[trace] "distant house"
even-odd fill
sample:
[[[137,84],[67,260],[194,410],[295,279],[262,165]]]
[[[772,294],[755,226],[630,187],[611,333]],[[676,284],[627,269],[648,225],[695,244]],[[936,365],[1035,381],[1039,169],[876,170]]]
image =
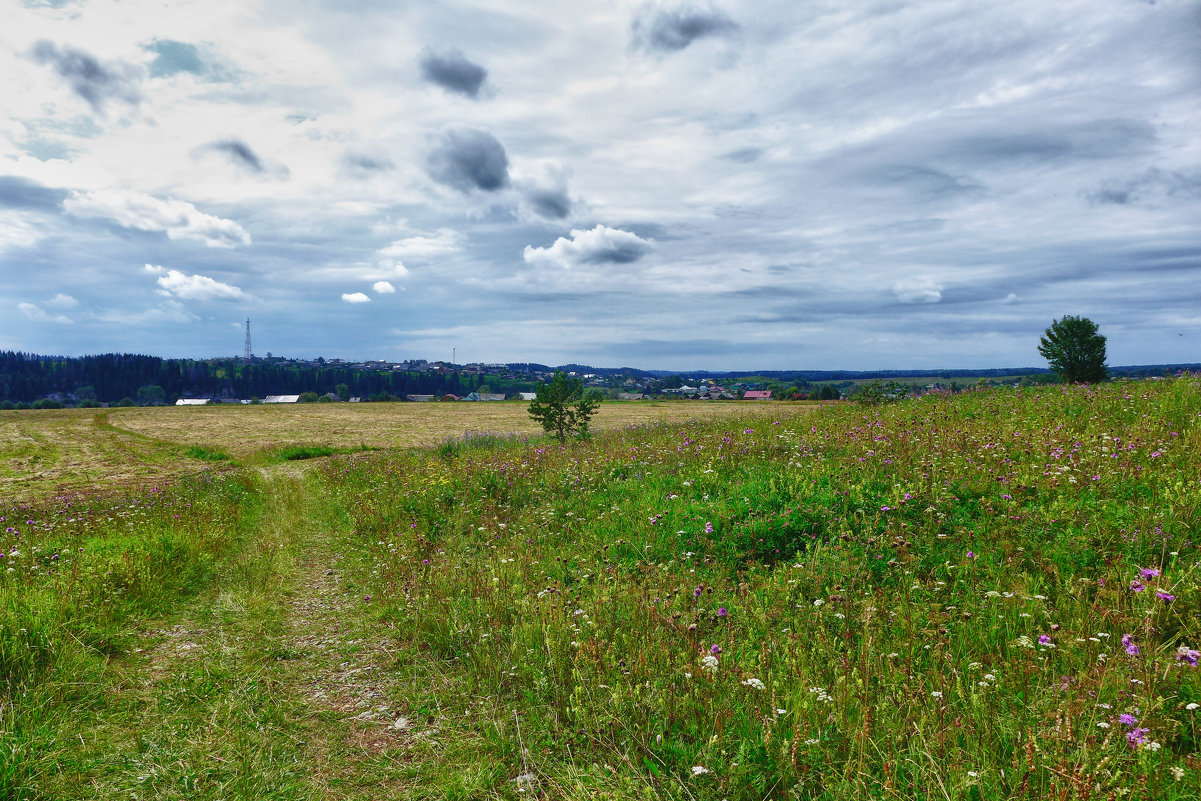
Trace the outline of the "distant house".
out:
[[[431,402],[435,400],[437,396],[430,394],[407,394],[403,397],[405,401],[414,402]]]
[[[175,403],[176,406],[196,406],[209,404],[209,399],[205,398],[179,398]]]
[[[772,390],[766,390],[760,391],[756,390],[746,391],[742,398],[745,400],[772,400]]]
[[[520,399],[526,401],[532,401],[536,399],[537,393],[535,392],[519,392]]]
[[[648,398],[648,396],[642,393],[622,392],[618,394],[619,399],[633,401],[640,400],[644,400]]]
[[[290,395],[268,395],[263,400],[263,404],[292,403],[298,403],[300,395],[298,394],[294,394]]]
[[[360,396],[353,396],[349,398],[349,402],[352,403],[358,403],[362,400]]]

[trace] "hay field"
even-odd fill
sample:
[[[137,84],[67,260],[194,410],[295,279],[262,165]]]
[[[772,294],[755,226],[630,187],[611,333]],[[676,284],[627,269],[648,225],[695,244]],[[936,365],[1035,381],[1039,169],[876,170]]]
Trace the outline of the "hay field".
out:
[[[484,403],[318,404],[0,411],[0,505],[54,495],[144,485],[213,467],[214,463],[187,457],[186,449],[196,446],[228,453],[236,461],[254,459],[284,446],[320,446],[338,449],[428,446],[470,432],[533,435],[542,431],[528,416],[526,402]],[[593,421],[595,430],[667,421],[672,422],[752,415],[790,415],[810,407],[804,404],[668,402],[604,403]]]

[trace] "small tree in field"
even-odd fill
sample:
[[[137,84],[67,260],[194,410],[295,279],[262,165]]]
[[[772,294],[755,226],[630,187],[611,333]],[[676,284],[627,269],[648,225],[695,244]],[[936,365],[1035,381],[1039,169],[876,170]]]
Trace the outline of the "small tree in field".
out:
[[[1040,340],[1039,352],[1048,362],[1051,369],[1058,374],[1065,383],[1098,383],[1107,377],[1106,362],[1106,338],[1098,333],[1098,325],[1087,318],[1068,315],[1052,323]]]
[[[550,382],[539,385],[535,398],[530,404],[528,412],[531,418],[541,423],[544,430],[557,436],[561,443],[565,441],[568,434],[577,434],[582,438],[587,437],[589,420],[599,407],[600,399],[595,397],[584,397],[582,379],[571,379],[562,371],[556,371]]]

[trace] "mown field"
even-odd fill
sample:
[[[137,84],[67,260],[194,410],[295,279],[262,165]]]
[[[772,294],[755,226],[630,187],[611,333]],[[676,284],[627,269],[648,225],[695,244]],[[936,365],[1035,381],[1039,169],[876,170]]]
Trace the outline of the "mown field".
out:
[[[141,494],[8,509],[0,659],[6,680],[0,731],[0,796],[19,798],[623,798],[669,799],[1052,798],[1198,798],[1201,794],[1201,586],[1201,380],[1187,376],[1172,381],[989,391],[912,399],[885,406],[771,407],[754,416],[616,428],[564,446],[540,437],[468,436],[431,449],[391,449],[202,474]]]
[[[455,403],[319,404],[0,411],[0,501],[30,500],[49,495],[137,485],[149,486],[161,480],[195,473],[217,462],[264,461],[285,447],[315,447],[337,449],[426,447],[471,431],[498,434],[537,434],[541,429],[527,417],[525,402]],[[594,422],[597,430],[656,422],[716,419],[755,412],[747,404],[725,403],[642,402],[603,404]]]

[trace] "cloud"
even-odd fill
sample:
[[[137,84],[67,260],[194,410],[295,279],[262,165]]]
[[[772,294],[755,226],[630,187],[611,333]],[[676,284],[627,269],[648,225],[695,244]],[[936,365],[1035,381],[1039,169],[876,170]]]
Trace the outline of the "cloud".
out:
[[[195,274],[189,276],[177,270],[167,270],[160,266],[145,264],[145,271],[158,275],[157,282],[160,287],[159,294],[189,300],[199,300],[240,299],[245,297],[245,293],[237,287],[219,282],[207,276]]]
[[[508,171],[508,158],[502,145],[493,135],[483,130],[460,126],[444,129],[428,157],[426,167],[431,179],[463,192],[468,192],[474,189],[491,192],[507,187],[510,181]]]
[[[524,197],[536,213],[543,217],[550,219],[562,219],[568,217],[572,210],[573,204],[565,186],[547,187],[532,187],[526,190]]]
[[[78,301],[73,297],[64,293],[60,293],[44,303],[49,306],[53,306],[59,308],[73,308],[78,305]]]
[[[453,50],[442,53],[437,53],[427,50],[421,56],[419,62],[423,78],[449,91],[458,93],[474,99],[478,97],[479,92],[487,77],[486,69],[466,59],[461,51]]]
[[[47,40],[38,40],[31,50],[31,58],[39,64],[50,65],[56,73],[67,82],[73,92],[89,103],[96,113],[102,113],[107,102],[114,100],[137,106],[142,100],[140,86],[145,77],[145,69],[141,66],[120,61],[102,62],[87,52],[73,47],[61,47]]]
[[[549,265],[569,269],[575,266],[594,264],[623,264],[635,262],[649,253],[653,248],[653,240],[643,239],[630,232],[599,225],[591,230],[571,230],[571,239],[560,237],[548,248],[537,248],[526,246],[523,253],[524,260],[531,265]]]
[[[19,311],[31,320],[38,322],[52,322],[62,324],[72,324],[73,320],[63,315],[52,315],[48,313],[35,304],[26,302],[22,302],[17,304]]]
[[[449,228],[441,228],[432,236],[415,236],[396,240],[378,251],[380,256],[395,259],[428,259],[449,254],[461,250],[461,235]]]
[[[361,292],[356,292],[354,293],[344,293],[341,297],[343,301],[354,304],[365,303],[370,302],[370,297]]]
[[[257,173],[265,172],[263,163],[250,147],[239,139],[229,139],[223,141],[211,143],[208,147],[213,150],[227,155],[234,164]]]
[[[718,10],[683,6],[673,9],[656,9],[648,7],[634,19],[632,24],[633,44],[636,48],[651,52],[670,53],[685,49],[695,41],[701,38],[730,36],[738,30],[738,24]]]
[[[236,138],[231,138],[223,140],[212,142],[197,149],[193,154],[215,153],[225,158],[236,167],[249,173],[257,175],[269,175],[280,180],[289,178],[291,174],[290,170],[284,165],[265,161],[245,142]]]
[[[1136,177],[1125,181],[1109,182],[1088,196],[1090,201],[1096,204],[1113,204],[1117,205],[1140,204],[1169,199],[1188,199],[1201,198],[1201,172],[1168,171],[1152,167]]]
[[[68,195],[65,190],[51,189],[24,178],[13,176],[0,176],[0,208],[12,208],[45,211],[56,210]]]
[[[343,158],[344,166],[356,174],[365,175],[392,170],[395,166],[392,160],[385,156],[379,156],[360,153],[346,153]]]
[[[63,209],[74,216],[109,219],[124,227],[153,232],[165,232],[170,239],[189,239],[201,241],[208,247],[230,248],[251,243],[251,236],[236,222],[200,212],[191,203],[175,200],[164,200],[140,193],[120,190],[101,190],[92,192],[76,192],[62,202]]]
[[[372,290],[378,294],[392,294],[396,291],[394,286],[388,281],[383,280],[375,282],[372,286]]]
[[[927,278],[906,278],[894,283],[893,290],[899,302],[906,304],[931,304],[938,303],[942,297],[943,286]]]

